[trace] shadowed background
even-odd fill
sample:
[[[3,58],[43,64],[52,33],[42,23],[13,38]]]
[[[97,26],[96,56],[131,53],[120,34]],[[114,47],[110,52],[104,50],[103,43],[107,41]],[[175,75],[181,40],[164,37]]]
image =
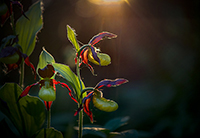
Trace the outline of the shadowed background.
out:
[[[78,40],[84,44],[88,43],[92,37],[102,31],[107,31],[119,35],[116,39],[102,41],[95,46],[100,47],[101,51],[111,56],[112,62],[108,67],[101,67],[93,65],[95,72],[98,76],[93,76],[87,67],[82,66],[81,72],[82,78],[86,86],[94,86],[101,80],[105,78],[111,79],[120,78],[126,78],[130,82],[116,88],[104,88],[104,97],[115,100],[119,105],[119,109],[111,113],[106,113],[97,109],[91,105],[92,110],[94,114],[95,124],[102,125],[114,117],[130,116],[129,123],[121,130],[136,129],[139,133],[139,137],[170,137],[177,138],[198,135],[197,131],[200,127],[200,116],[198,85],[200,78],[199,70],[200,50],[199,30],[200,16],[198,11],[199,1],[195,0],[186,2],[169,0],[167,1],[153,0],[131,0],[115,5],[101,5],[92,3],[86,0],[44,0],[44,9],[43,16],[44,26],[42,30],[38,35],[38,40],[35,49],[30,57],[30,59],[36,68],[39,55],[43,47],[54,56],[56,62],[68,64],[75,72],[74,56],[75,52],[73,47],[66,37],[66,26],[67,24],[76,30]],[[69,97],[65,89],[57,85],[57,98],[52,107],[52,126],[63,132],[66,137],[71,137],[74,133],[73,126],[77,125],[77,117],[72,116],[78,106]],[[8,74],[1,73],[1,86],[6,81],[16,81],[19,79],[12,77],[15,72],[11,72]],[[25,86],[35,82],[29,68],[25,66]],[[29,0],[25,1],[22,0],[25,12],[34,1]],[[5,24],[8,26],[8,30],[2,29],[1,37],[6,36],[9,31],[9,24]],[[89,124],[89,119],[85,114],[84,119],[84,124]],[[39,88],[35,87],[31,92],[35,96]],[[57,77],[57,80],[66,81],[60,77]]]

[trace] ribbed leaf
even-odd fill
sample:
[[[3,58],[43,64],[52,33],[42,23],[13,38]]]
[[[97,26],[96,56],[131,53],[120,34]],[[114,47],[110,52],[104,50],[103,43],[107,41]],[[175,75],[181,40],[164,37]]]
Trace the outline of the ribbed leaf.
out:
[[[43,25],[42,11],[41,6],[41,2],[37,2],[31,6],[27,12],[25,12],[25,15],[31,20],[29,20],[24,16],[22,16],[17,20],[16,25],[16,34],[20,37],[18,37],[19,39],[18,44],[21,45],[23,51],[21,51],[29,56],[31,56],[30,55],[34,49],[35,48],[36,38],[37,33],[42,29]]]
[[[30,137],[40,129],[43,124],[45,120],[45,110],[43,102],[38,98],[36,97],[29,96],[23,97],[18,103],[17,100],[19,96],[22,92],[22,90],[17,84],[13,83],[6,83],[0,90],[0,98],[1,100],[0,105],[0,109],[12,122],[17,129],[23,136]]]
[[[80,85],[79,79],[78,78],[71,70],[69,66],[62,64],[58,63],[54,63],[52,64],[55,69],[55,71],[56,71],[62,75],[71,85],[75,91],[79,100],[81,93],[81,86],[82,88],[83,90],[85,87],[84,83],[81,81],[82,84]],[[86,93],[84,93],[83,96],[84,98],[86,95]],[[81,98],[80,100],[82,100]]]
[[[74,46],[77,52],[78,52],[80,48],[79,49],[79,45],[77,41],[75,32],[68,24],[67,26],[67,36],[69,40]]]

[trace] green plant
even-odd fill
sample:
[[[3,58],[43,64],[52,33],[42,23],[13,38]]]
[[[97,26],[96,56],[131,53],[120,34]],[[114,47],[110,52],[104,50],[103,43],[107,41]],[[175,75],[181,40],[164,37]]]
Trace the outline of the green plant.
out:
[[[20,73],[19,84],[15,83],[6,83],[0,90],[0,109],[11,121],[20,134],[20,137],[63,137],[61,132],[58,131],[51,127],[51,105],[56,99],[56,95],[57,91],[55,85],[59,84],[68,89],[65,89],[69,94],[72,100],[76,102],[78,107],[74,115],[79,115],[78,124],[78,137],[81,138],[83,134],[83,110],[89,117],[92,124],[93,122],[93,114],[90,110],[89,104],[92,101],[95,107],[102,111],[111,112],[117,110],[118,104],[112,100],[106,99],[103,96],[102,87],[116,87],[129,81],[122,78],[118,78],[114,80],[108,79],[101,80],[95,87],[86,87],[82,79],[80,71],[81,71],[80,67],[84,64],[88,67],[93,75],[95,75],[93,67],[88,63],[90,62],[100,66],[106,66],[111,63],[111,59],[109,55],[100,52],[94,45],[105,38],[112,39],[118,36],[109,32],[102,32],[94,36],[87,44],[80,46],[77,40],[75,32],[68,24],[67,27],[67,38],[75,48],[76,52],[75,65],[76,63],[76,74],[71,70],[69,66],[60,63],[56,63],[55,59],[44,47],[39,57],[39,61],[36,70],[33,64],[29,60],[29,56],[32,54],[35,47],[35,43],[37,34],[43,27],[42,8],[42,2],[37,2],[30,7],[28,11],[24,13],[22,4],[18,1],[6,1],[1,4],[1,16],[5,17],[2,24],[3,25],[7,18],[10,18],[13,34],[7,36],[1,41],[0,52],[0,61],[8,66],[8,71],[12,71],[13,69],[20,68]],[[40,80],[28,86],[24,90],[24,63],[32,68],[36,79],[36,73]],[[22,15],[15,23],[14,12],[12,11],[13,5],[18,5],[21,7]],[[41,86],[38,90],[38,97],[29,96],[28,94],[30,89],[37,85]],[[58,73],[69,83],[67,84],[56,80],[55,77]],[[6,134],[9,136],[14,135],[9,128]],[[47,126],[43,128],[43,126],[46,118]],[[3,119],[1,124],[5,125],[6,123]],[[45,107],[46,108],[47,118],[45,115]],[[71,86],[72,91],[68,85],[68,84]],[[7,8],[4,8],[6,4]]]

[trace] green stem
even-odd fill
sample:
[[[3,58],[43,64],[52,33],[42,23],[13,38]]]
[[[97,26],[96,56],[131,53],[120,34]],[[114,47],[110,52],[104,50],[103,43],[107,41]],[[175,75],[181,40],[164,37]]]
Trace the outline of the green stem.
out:
[[[82,109],[79,113],[79,124],[78,122],[79,127],[78,134],[78,138],[82,138],[83,124],[83,111]],[[80,91],[82,91],[82,85],[80,73],[79,62],[79,58],[77,58],[77,63],[76,68],[77,66],[76,70],[80,85]],[[78,107],[79,108],[81,106],[82,102],[82,94],[77,97],[79,97],[78,102],[79,102]]]
[[[77,64],[76,69],[77,75],[79,80],[81,92],[82,90],[82,86],[80,73],[79,62],[79,57],[77,60]],[[80,99],[82,100],[81,96]]]
[[[83,111],[82,109],[79,113],[79,127],[78,138],[82,138],[83,124]]]
[[[50,108],[48,108],[47,113],[47,129],[50,128],[51,116],[51,112]],[[47,101],[47,106],[49,106],[48,102]]]
[[[20,77],[19,84],[21,87],[22,89],[24,85],[24,63],[23,59],[21,63],[20,66],[21,64],[20,71]]]

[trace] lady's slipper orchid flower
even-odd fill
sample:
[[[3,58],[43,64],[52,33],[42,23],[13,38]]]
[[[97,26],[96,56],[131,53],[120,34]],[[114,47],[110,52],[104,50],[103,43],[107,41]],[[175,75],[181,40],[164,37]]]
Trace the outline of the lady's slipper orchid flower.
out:
[[[5,48],[1,50],[0,55],[0,62],[5,63],[7,65],[8,69],[8,71],[18,68],[20,63],[21,63],[22,59],[23,57],[24,59],[24,61],[26,65],[31,67],[35,75],[35,79],[36,77],[36,73],[35,69],[33,65],[29,60],[29,57],[25,54],[21,52],[18,48],[10,46],[9,46],[5,47]]]
[[[112,80],[106,79],[101,81],[94,87],[92,91],[88,93],[86,97],[84,97],[82,101],[82,105],[80,107],[75,113],[74,115],[76,116],[78,113],[79,112],[83,109],[85,113],[89,116],[91,123],[93,123],[93,115],[89,108],[89,104],[92,98],[93,103],[95,107],[103,111],[110,112],[114,111],[118,108],[118,104],[115,102],[111,100],[105,99],[103,96],[103,94],[99,89],[103,87],[103,86],[110,87],[115,87],[125,83],[129,81],[125,79],[120,78],[122,79],[118,79]]]
[[[107,39],[115,38],[118,36],[112,33],[106,32],[102,32],[100,33],[96,35],[91,39],[87,45],[85,45],[81,48],[80,49],[77,53],[77,57],[78,57],[80,56],[82,60],[80,64],[81,65],[82,63],[86,64],[93,74],[94,74],[94,71],[92,67],[88,62],[88,60],[93,63],[97,65],[104,66],[106,66],[110,64],[111,63],[111,59],[110,56],[104,53],[101,53],[99,52],[100,50],[93,46],[97,43],[104,38],[109,38]],[[77,60],[79,58],[75,59]]]
[[[55,73],[54,67],[52,65],[48,64],[47,66],[42,69],[39,68],[38,71],[39,76],[40,74],[41,79],[40,81],[31,85],[27,86],[21,94],[18,99],[18,101],[23,97],[27,95],[31,87],[36,85],[40,84],[40,90],[38,95],[44,102],[47,109],[48,111],[50,108],[52,103],[56,98],[56,89],[55,85],[60,84],[61,84],[62,87],[66,87],[69,91],[69,94],[74,101],[77,102],[75,98],[72,95],[71,90],[68,86],[68,85],[62,82],[57,81],[54,79],[52,79],[52,78]]]

